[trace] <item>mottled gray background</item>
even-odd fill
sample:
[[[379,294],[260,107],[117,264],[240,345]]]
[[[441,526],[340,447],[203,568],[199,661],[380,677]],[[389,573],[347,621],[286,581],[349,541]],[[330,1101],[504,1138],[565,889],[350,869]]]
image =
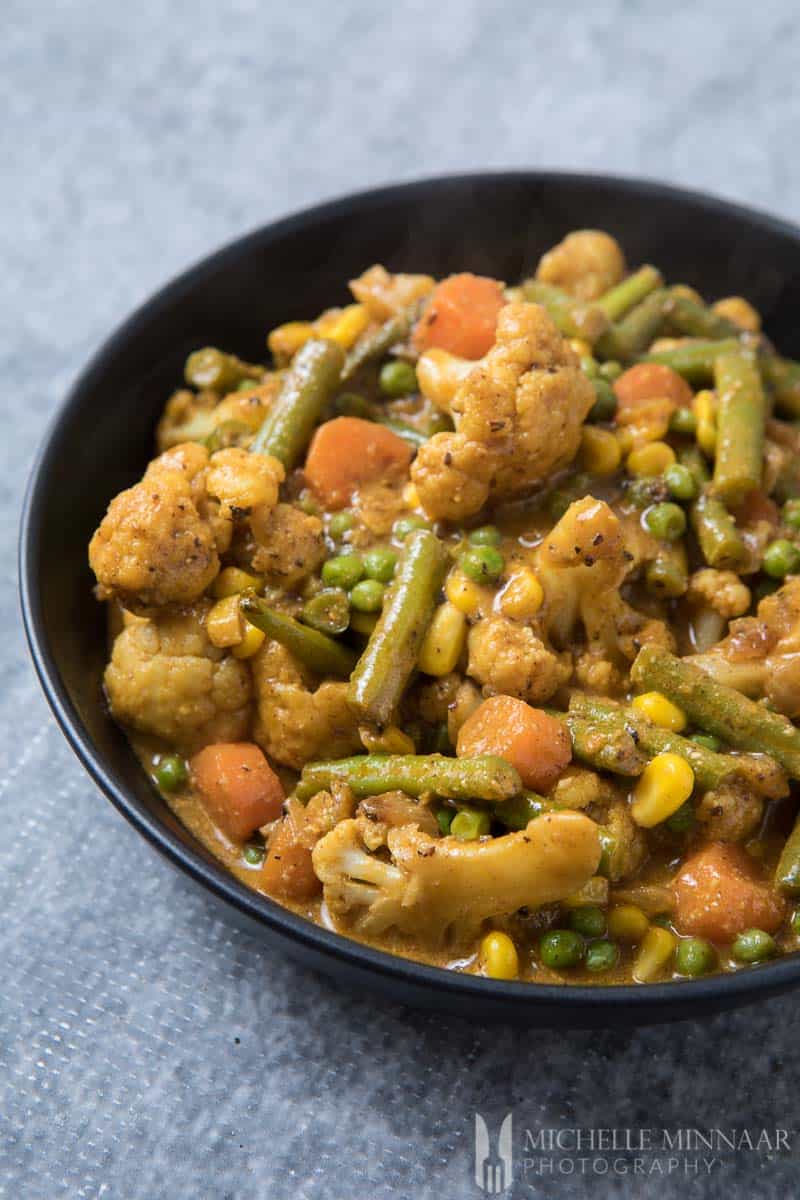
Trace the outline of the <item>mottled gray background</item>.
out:
[[[85,359],[124,315],[163,281],[221,242],[298,206],[371,183],[474,167],[544,165],[644,174],[707,189],[798,218],[798,12],[792,3],[525,2],[289,3],[140,0],[3,0],[0,46],[2,459],[0,471],[0,801],[3,807],[0,890],[0,1192],[11,1197],[234,1198],[471,1197],[472,1119],[476,1108],[496,1122],[512,1106],[521,1126],[787,1125],[798,1120],[799,1023],[791,997],[702,1024],[602,1033],[524,1033],[412,1012],[334,990],[221,922],[203,896],[151,853],[87,780],[52,723],[29,667],[19,627],[13,561],[19,499],[29,461],[47,420]],[[797,1158],[743,1153],[727,1160],[710,1178],[559,1177],[514,1194],[679,1195],[783,1197],[797,1191]]]

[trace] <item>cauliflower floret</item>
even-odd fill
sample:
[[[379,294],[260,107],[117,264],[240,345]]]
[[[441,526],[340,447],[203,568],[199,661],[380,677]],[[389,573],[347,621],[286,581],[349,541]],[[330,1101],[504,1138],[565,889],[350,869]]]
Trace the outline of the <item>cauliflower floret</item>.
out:
[[[626,269],[624,254],[616,240],[605,232],[594,230],[580,230],[571,233],[541,258],[535,277],[542,282],[558,286],[572,295],[582,300],[594,300],[621,281]]]
[[[230,530],[209,502],[205,490],[205,468],[209,459],[205,449],[189,442],[172,449],[152,462],[141,482],[115,497],[89,546],[89,561],[98,581],[99,599],[118,599],[129,608],[191,603],[199,597],[219,571],[219,555],[230,542]]]
[[[451,404],[457,433],[438,433],[422,446],[410,472],[428,516],[460,521],[478,511],[489,498],[501,499],[528,491],[573,460],[579,446],[582,424],[594,401],[593,387],[579,365],[578,359],[541,306],[517,302],[500,309],[495,345],[459,386]]]
[[[549,698],[571,675],[571,660],[568,655],[559,656],[549,650],[529,626],[501,616],[491,616],[480,621],[471,628],[468,639],[468,674],[482,684],[484,695],[505,694],[539,705]]]
[[[535,908],[560,900],[582,887],[595,872],[601,856],[597,825],[578,812],[545,813],[519,832],[475,842],[460,841],[454,837],[433,838],[413,826],[389,829],[386,839],[391,861],[385,861],[368,853],[364,818],[344,821],[317,843],[312,856],[314,870],[323,883],[325,900],[330,914],[350,919],[356,930],[370,937],[394,929],[434,942],[441,941],[449,931],[460,938],[475,934],[486,919],[509,914],[523,907]]]
[[[206,478],[206,486],[209,494],[220,501],[222,515],[231,520],[238,516],[254,514],[258,510],[258,523],[265,521],[277,503],[279,488],[285,477],[284,467],[278,460],[270,456],[231,447],[219,451],[212,456]]]
[[[743,615],[750,608],[751,594],[749,589],[733,571],[705,568],[697,571],[690,578],[687,597],[693,603],[709,607],[726,620]]]
[[[184,611],[168,611],[151,620],[136,620],[117,636],[104,679],[112,713],[121,722],[141,732],[160,738],[184,752],[190,754],[213,742],[232,742],[248,736],[251,713],[251,680],[247,666],[214,647],[205,633],[205,619],[211,603],[203,601]]]
[[[347,704],[347,684],[343,682],[326,682],[315,688],[313,674],[301,668],[286,649],[277,643],[268,639],[252,662],[257,704],[257,717],[253,736],[271,759],[298,770],[313,759],[345,757],[362,750],[356,718]]]
[[[800,575],[789,579],[780,589],[760,602],[756,617],[744,617],[730,623],[729,635],[705,653],[691,656],[687,660],[705,671],[719,682],[734,688],[753,699],[765,698],[775,708],[792,719],[800,717]]]
[[[435,285],[434,279],[427,275],[406,274],[402,273],[391,274],[381,265],[374,265],[362,273],[358,279],[350,281],[350,289],[356,301],[363,304],[374,321],[382,322],[402,311],[431,292]]]
[[[315,571],[326,556],[322,523],[318,517],[306,514],[291,504],[280,503],[264,514],[261,509],[254,511],[250,524],[257,545],[252,562],[253,569],[264,576],[269,586],[292,588]]]
[[[221,400],[216,392],[210,391],[193,392],[186,389],[175,392],[168,402],[157,428],[157,444],[162,452],[182,442],[204,442],[216,433],[221,437],[227,429],[236,430],[243,438],[259,429],[281,386],[280,374],[275,373],[268,376],[264,382],[247,389],[233,392]]]
[[[710,840],[737,842],[744,841],[755,831],[761,820],[764,807],[764,799],[741,780],[730,780],[718,788],[705,793],[697,807],[697,816],[702,823],[704,836]]]

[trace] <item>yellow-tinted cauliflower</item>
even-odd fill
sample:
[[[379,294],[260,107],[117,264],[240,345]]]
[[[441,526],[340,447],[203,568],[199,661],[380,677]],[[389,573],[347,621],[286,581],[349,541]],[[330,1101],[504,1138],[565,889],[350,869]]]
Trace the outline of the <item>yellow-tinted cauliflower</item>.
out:
[[[269,586],[291,588],[313,573],[323,560],[326,554],[322,521],[317,517],[306,513],[291,504],[279,503],[271,510],[256,510],[250,522],[257,547],[252,560],[253,569],[263,575]]]
[[[687,599],[693,603],[709,607],[726,620],[741,616],[750,608],[751,598],[750,590],[734,571],[704,568],[697,571],[691,576],[687,592]]]
[[[216,505],[208,499],[205,488],[205,470],[209,459],[206,449],[188,442],[165,453],[151,463],[141,482],[122,492],[112,501],[89,546],[89,562],[97,578],[99,599],[118,599],[125,607],[134,608],[193,603],[204,591],[219,571],[219,555],[230,542],[230,524],[219,519]]]
[[[578,449],[583,422],[595,399],[592,385],[580,368],[578,358],[540,306],[524,303],[507,304],[499,314],[495,345],[460,384],[450,405],[457,432],[436,434],[420,449],[411,471],[425,512],[431,517],[459,520],[476,513],[489,498],[502,499],[525,493],[570,463]]]
[[[279,488],[285,477],[283,465],[271,456],[231,447],[219,451],[212,456],[207,473],[206,486],[209,494],[220,502],[222,515],[231,520],[244,516],[252,516],[254,521],[259,524],[265,520],[277,503]]]
[[[605,232],[594,230],[581,230],[571,233],[542,257],[536,272],[536,278],[542,282],[557,286],[579,299],[587,301],[594,300],[621,281],[624,276],[626,267],[624,255],[617,241]]]
[[[501,694],[513,696],[533,704],[542,704],[571,676],[572,664],[569,655],[558,655],[548,648],[529,626],[502,616],[492,616],[481,620],[471,628],[468,640],[469,657],[468,674],[481,684],[485,695]]]
[[[139,620],[128,625],[115,639],[111,661],[105,671],[105,685],[114,717],[142,733],[158,737],[186,753],[193,753],[209,743],[235,741],[248,737],[251,714],[251,677],[247,666],[211,644],[204,628],[210,603],[203,600],[189,609],[162,612],[155,619]]]
[[[356,719],[346,702],[347,684],[343,682],[325,682],[317,687],[311,673],[303,669],[285,648],[268,639],[252,662],[257,704],[257,715],[254,737],[271,759],[298,770],[306,763],[315,759],[344,757],[362,750]]]

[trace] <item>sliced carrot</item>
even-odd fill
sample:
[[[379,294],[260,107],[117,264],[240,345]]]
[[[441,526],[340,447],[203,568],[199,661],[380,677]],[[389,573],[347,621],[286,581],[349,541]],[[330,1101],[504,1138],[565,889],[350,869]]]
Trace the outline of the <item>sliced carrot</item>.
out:
[[[190,762],[192,778],[202,803],[212,820],[234,841],[243,841],[259,827],[281,816],[284,790],[278,777],[269,765],[261,749],[253,743],[220,743],[206,746]]]
[[[491,754],[502,756],[517,769],[524,785],[537,790],[548,790],[571,760],[570,736],[558,720],[518,699],[503,694],[486,699],[463,724],[458,735],[457,752],[459,756]]]
[[[728,843],[714,842],[706,846],[687,861],[675,882],[676,909],[674,915],[675,924],[680,932],[704,937],[727,944],[745,929],[758,928],[772,933],[778,928],[785,914],[785,902],[761,875],[755,862],[740,846]]]
[[[384,426],[355,417],[340,417],[323,423],[314,434],[308,453],[305,468],[305,475],[311,487],[328,508],[340,508],[347,504],[355,490],[362,484],[384,478],[395,478],[407,472],[413,453],[408,443]]]
[[[678,373],[668,366],[656,363],[639,363],[620,374],[613,386],[620,410],[629,410],[655,399],[669,399],[676,408],[691,405],[693,397],[692,389]]]
[[[450,276],[437,285],[414,334],[413,343],[419,352],[436,347],[466,359],[477,359],[483,356],[494,343],[498,315],[504,303],[502,284],[497,280],[468,273]]]
[[[274,897],[300,901],[314,898],[321,890],[321,884],[313,869],[312,860],[313,842],[304,837],[303,821],[296,819],[297,814],[291,810],[273,832],[269,844],[266,858],[260,870],[258,881],[259,887]]]

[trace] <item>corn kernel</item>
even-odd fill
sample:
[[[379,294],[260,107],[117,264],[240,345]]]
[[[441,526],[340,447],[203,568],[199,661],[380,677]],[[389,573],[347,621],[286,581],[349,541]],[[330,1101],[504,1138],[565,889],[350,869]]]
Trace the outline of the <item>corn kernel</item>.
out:
[[[498,931],[492,931],[482,939],[480,949],[480,961],[484,974],[490,978],[502,980],[511,980],[518,977],[519,969],[519,962],[517,950],[511,938],[505,933]]]
[[[315,324],[315,330],[319,335],[336,342],[345,350],[350,349],[369,324],[369,316],[365,307],[360,304],[353,304],[333,313],[324,315]]]
[[[686,727],[687,721],[686,717],[682,710],[661,693],[655,691],[641,694],[635,697],[631,703],[631,707],[654,724],[663,728],[679,733]]]
[[[211,643],[218,648],[226,648],[237,645],[242,640],[244,633],[244,626],[239,607],[239,594],[233,594],[217,601],[209,611],[206,621],[206,632]]]
[[[644,828],[651,828],[668,819],[690,796],[694,787],[694,773],[688,762],[678,755],[671,753],[662,753],[651,759],[634,787],[631,815],[636,824]]]
[[[466,618],[462,610],[449,601],[439,606],[434,614],[422,644],[418,661],[419,670],[433,676],[444,676],[453,671],[463,650],[467,632]]]
[[[445,593],[449,601],[460,611],[468,617],[478,615],[487,603],[485,590],[470,580],[459,571],[454,571],[448,577],[445,584]]]
[[[497,600],[498,606],[504,615],[514,620],[524,620],[536,614],[542,606],[544,599],[543,589],[537,577],[531,570],[525,568],[512,576],[499,594]]]
[[[359,727],[359,737],[365,749],[370,753],[378,753],[402,755],[416,754],[416,748],[412,739],[398,727],[393,724],[378,732],[369,726]]]
[[[608,912],[607,925],[609,936],[624,941],[637,944],[644,938],[650,926],[647,916],[639,907],[631,904],[620,904],[612,907]]]
[[[714,455],[716,444],[716,397],[713,391],[705,389],[695,395],[692,407],[697,420],[696,441],[706,455],[710,456]]]
[[[237,594],[249,588],[260,589],[263,583],[262,578],[235,567],[226,567],[218,574],[211,587],[211,594],[216,598],[220,599]]]
[[[588,425],[583,428],[581,438],[581,458],[583,467],[590,473],[602,476],[612,474],[619,466],[621,459],[621,450],[618,440],[612,432],[594,426]]]
[[[747,300],[740,296],[733,296],[720,299],[712,305],[712,311],[726,318],[745,330],[752,332],[759,332],[761,327],[761,318],[759,313]]]
[[[569,344],[573,351],[581,358],[593,358],[593,353],[592,348],[589,342],[584,339],[578,337],[569,339]]]
[[[650,927],[642,942],[634,962],[632,974],[635,982],[644,983],[654,980],[666,969],[673,955],[678,939],[669,931],[659,926],[655,925]]]
[[[667,443],[660,441],[654,441],[631,452],[627,459],[626,465],[629,472],[636,477],[646,478],[658,476],[669,466],[675,462],[676,458],[674,451]]]
[[[615,436],[619,444],[621,456],[627,456],[633,448],[634,442],[633,434],[630,428],[626,426],[618,426],[615,432]]]
[[[406,505],[412,509],[416,509],[420,507],[420,500],[418,491],[416,486],[413,482],[409,482],[403,489],[403,499]]]
[[[269,334],[267,340],[269,350],[276,359],[289,360],[314,334],[314,327],[310,322],[292,321],[279,326],[272,330]]]
[[[248,622],[245,622],[245,629],[243,638],[238,644],[233,646],[232,651],[233,656],[238,659],[246,659],[255,655],[261,647],[266,637],[265,633]]]

